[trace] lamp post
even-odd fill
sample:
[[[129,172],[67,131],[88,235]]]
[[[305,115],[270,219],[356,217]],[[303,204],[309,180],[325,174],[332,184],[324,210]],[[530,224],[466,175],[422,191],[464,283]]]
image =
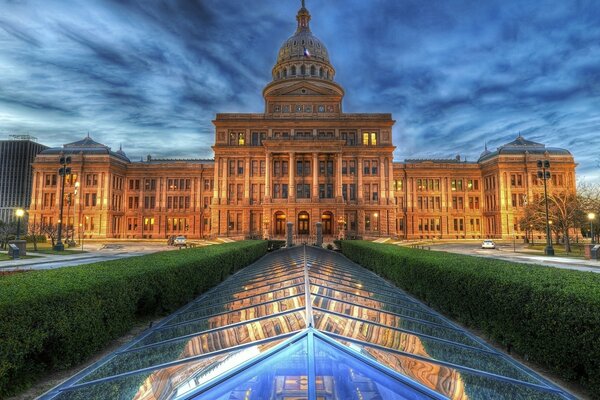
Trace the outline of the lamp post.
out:
[[[531,236],[532,246],[536,245],[535,244],[534,241],[534,237],[533,224],[530,224],[530,228]]]
[[[550,168],[550,164],[548,160],[538,160],[537,163],[538,171],[537,173],[538,179],[543,179],[544,189],[545,215],[546,213],[546,238],[547,244],[545,250],[545,255],[550,256],[554,256],[554,250],[552,244],[549,216],[548,206],[547,191],[547,180],[550,179],[550,172],[546,170]]]
[[[266,214],[263,219],[264,231],[264,239],[269,239],[269,218]]]
[[[83,253],[83,240],[82,236],[83,224],[81,223],[79,223],[79,240],[81,244],[81,250]]]
[[[19,208],[17,210],[16,208],[15,214],[17,218],[17,231],[16,240],[20,240],[20,228],[21,220],[24,215],[25,211],[23,209]]]
[[[343,240],[345,237],[345,228],[346,222],[344,216],[340,216],[338,219],[339,237],[340,240]]]
[[[64,245],[62,242],[62,230],[63,218],[64,196],[65,184],[66,176],[71,174],[71,168],[66,166],[71,163],[71,156],[61,156],[59,162],[61,166],[58,172],[60,177],[62,176],[61,192],[60,205],[60,212],[57,238],[57,242],[54,247],[54,251],[64,251]]]
[[[74,233],[75,228],[75,224],[76,204],[76,198],[77,198],[80,185],[79,181],[78,181],[74,183],[74,191],[72,199],[73,211],[73,218],[72,231],[72,235],[71,240],[74,241],[75,235],[75,231]]]
[[[590,230],[591,240],[591,244],[595,244],[595,237],[593,227],[593,221],[595,218],[595,214],[593,213],[588,213],[588,218],[590,222]]]

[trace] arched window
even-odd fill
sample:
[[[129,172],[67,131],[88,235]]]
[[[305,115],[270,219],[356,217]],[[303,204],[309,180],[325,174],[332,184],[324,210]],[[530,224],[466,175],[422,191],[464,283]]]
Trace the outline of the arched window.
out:
[[[328,79],[329,79],[329,70],[326,70],[325,73],[325,78]]]
[[[277,79],[281,79],[281,71],[278,71],[277,74]]]
[[[323,67],[319,68],[319,76],[322,77],[323,77],[323,68],[321,68]]]
[[[283,69],[283,76],[284,78],[287,77],[287,68]]]
[[[294,76],[296,75],[296,66],[292,66],[291,69],[291,75]]]
[[[309,215],[307,212],[300,212],[298,215],[298,224],[297,231],[299,235],[305,235],[309,234],[310,230],[309,228],[310,224],[310,220]]]
[[[310,69],[310,75],[314,76],[316,73],[316,69],[314,65],[312,65]]]
[[[305,75],[306,73],[306,69],[305,65],[301,65],[301,70],[300,68],[301,74],[301,75]]]

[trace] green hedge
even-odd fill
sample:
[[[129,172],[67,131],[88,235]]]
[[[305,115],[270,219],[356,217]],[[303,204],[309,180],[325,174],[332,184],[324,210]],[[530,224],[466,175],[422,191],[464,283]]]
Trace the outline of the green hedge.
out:
[[[79,266],[0,277],[0,398],[18,391],[31,384],[42,371],[61,369],[75,365],[101,349],[110,341],[127,332],[140,317],[170,313],[218,283],[237,270],[249,264],[266,253],[267,241],[246,241],[192,249],[164,252],[143,256]]]
[[[350,259],[372,270],[446,315],[482,332],[521,356],[548,368],[565,379],[579,382],[590,390],[596,398],[600,398],[600,274],[567,270],[549,267],[533,266],[485,258],[405,248],[392,245],[358,241],[342,241],[342,252]]]

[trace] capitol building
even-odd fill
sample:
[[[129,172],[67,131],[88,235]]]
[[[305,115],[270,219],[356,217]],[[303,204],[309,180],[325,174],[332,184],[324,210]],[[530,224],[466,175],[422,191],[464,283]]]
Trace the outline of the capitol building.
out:
[[[518,227],[526,204],[543,194],[543,182],[537,179],[537,160],[550,160],[553,174],[548,182],[550,191],[575,191],[575,161],[569,151],[528,140],[519,135],[512,141],[494,150],[485,149],[477,161],[469,162],[461,158],[443,159],[393,160],[393,151],[403,144],[392,142],[393,116],[387,113],[344,113],[343,108],[344,88],[335,80],[336,72],[325,44],[312,33],[309,12],[303,5],[297,13],[297,30],[281,45],[272,72],[272,80],[263,89],[264,111],[259,113],[218,113],[214,120],[214,160],[181,160],[148,158],[142,161],[131,161],[122,149],[115,151],[90,137],[41,152],[35,159],[29,222],[58,224],[62,177],[58,176],[59,158],[65,154],[71,157],[71,175],[66,178],[63,222],[85,238],[166,238],[173,235],[185,235],[190,238],[211,238],[284,237],[287,223],[291,222],[296,238],[310,240],[316,233],[316,223],[320,221],[325,237],[422,239],[433,238],[463,239],[525,237]]]

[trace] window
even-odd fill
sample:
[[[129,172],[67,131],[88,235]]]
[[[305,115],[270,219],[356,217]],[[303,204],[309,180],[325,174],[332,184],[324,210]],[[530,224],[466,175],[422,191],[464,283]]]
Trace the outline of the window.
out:
[[[129,209],[138,209],[139,199],[137,196],[130,196],[128,200]]]
[[[370,171],[370,161],[366,160],[364,161],[363,162],[363,174],[365,175],[369,175]]]
[[[377,134],[375,132],[371,132],[370,135],[371,145],[375,146],[376,144],[377,146]]]
[[[140,180],[138,179],[130,179],[129,182],[129,190],[139,190],[140,188]]]
[[[348,169],[348,161],[344,160],[342,162],[342,175],[347,175]]]
[[[258,160],[252,160],[251,165],[252,167],[251,172],[251,176],[255,177],[258,176],[259,176],[259,164]]]
[[[235,176],[235,160],[229,160],[229,164],[228,173],[229,176]]]
[[[86,186],[89,187],[93,187],[97,186],[98,182],[98,178],[97,174],[87,174],[86,177]]]
[[[56,186],[57,182],[57,175],[55,174],[47,174],[45,177],[45,186]]]
[[[301,199],[309,199],[310,197],[310,185],[308,184],[298,184],[296,187],[296,198]]]
[[[237,165],[237,172],[238,176],[240,176],[244,174],[244,161],[242,160],[238,160]]]
[[[373,184],[372,187],[372,200],[374,201],[378,201],[378,184]]]
[[[241,132],[239,133],[238,134],[238,145],[244,145],[245,143],[245,134]]]
[[[377,175],[378,173],[378,161],[376,160],[372,160],[371,165],[372,166],[371,170],[371,174],[373,175]]]
[[[351,175],[355,175],[356,173],[356,161],[354,160],[350,160],[349,163],[349,174]]]
[[[204,179],[204,189],[205,191],[210,190],[211,190],[211,181],[208,179]]]
[[[369,134],[368,132],[364,132],[362,138],[362,144],[366,146],[369,145]]]
[[[155,220],[153,217],[144,217],[143,222],[143,230],[146,231],[152,231],[154,230],[154,226]]]
[[[147,209],[154,209],[155,207],[155,197],[153,196],[145,196],[144,201],[144,208]]]
[[[154,179],[145,179],[145,190],[155,190],[156,188],[156,180]]]
[[[333,184],[319,184],[319,198],[333,198]]]

